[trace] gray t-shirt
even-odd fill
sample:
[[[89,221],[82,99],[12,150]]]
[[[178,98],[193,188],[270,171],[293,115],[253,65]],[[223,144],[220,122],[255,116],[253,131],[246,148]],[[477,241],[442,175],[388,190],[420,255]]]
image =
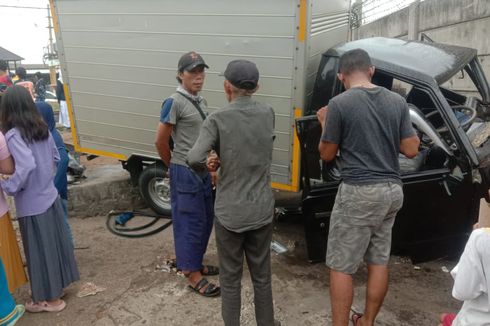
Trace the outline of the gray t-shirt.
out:
[[[194,144],[199,134],[199,131],[203,122],[203,118],[197,109],[188,99],[178,92],[172,95],[163,102],[161,113],[160,122],[173,125],[172,139],[174,144],[174,146],[171,158],[171,163],[180,165],[187,166],[187,154]],[[200,100],[199,105],[204,113],[206,109],[206,104],[205,100]]]
[[[274,199],[271,186],[270,167],[271,167],[274,135],[274,112],[272,108],[255,101],[250,97],[240,97],[222,109],[211,114],[204,123],[198,139],[193,148],[189,151],[188,158],[189,165],[198,172],[205,169],[207,156],[210,150],[215,149],[220,157],[221,165],[218,174],[219,178],[215,206],[215,215],[221,225],[232,232],[242,232],[258,229],[272,222],[274,207]]]
[[[321,138],[323,141],[338,144],[340,151],[340,157],[338,161],[343,182],[354,185],[361,184],[370,184],[389,181],[401,182],[398,158],[401,140],[415,135],[410,119],[407,103],[401,96],[382,87],[368,88],[359,87],[350,89],[343,93],[331,99],[328,105],[328,111],[324,133]]]

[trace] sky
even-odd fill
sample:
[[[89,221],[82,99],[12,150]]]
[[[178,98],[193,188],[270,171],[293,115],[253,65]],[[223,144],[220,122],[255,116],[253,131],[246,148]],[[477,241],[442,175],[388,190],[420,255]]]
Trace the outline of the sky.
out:
[[[47,16],[47,9],[10,8],[4,6],[25,7],[38,7],[45,8],[48,4],[48,0],[0,0],[0,27],[2,31],[0,39],[0,46],[24,58],[22,63],[26,64],[42,64],[43,48],[47,46],[49,41],[48,21]]]

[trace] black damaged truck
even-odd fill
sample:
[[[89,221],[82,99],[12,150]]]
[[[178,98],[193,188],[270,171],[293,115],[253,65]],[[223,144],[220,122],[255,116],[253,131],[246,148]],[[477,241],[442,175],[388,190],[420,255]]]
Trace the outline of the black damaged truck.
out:
[[[321,107],[327,105],[330,99],[345,90],[336,76],[340,57],[344,52],[361,47],[369,53],[376,68],[373,83],[401,94],[409,104],[411,120],[421,140],[420,153],[412,160],[400,155],[400,164],[405,196],[404,204],[396,219],[393,231],[393,253],[410,256],[415,263],[442,257],[459,255],[476,220],[477,222],[480,198],[488,198],[488,182],[490,178],[490,88],[474,49],[428,42],[383,38],[371,38],[346,43],[335,47],[324,53],[319,69],[308,115],[297,120],[296,126],[302,152],[302,180],[303,190],[302,209],[309,262],[315,262],[325,260],[330,215],[340,181],[338,168],[335,163],[328,164],[320,160],[318,150],[321,128],[314,113]],[[464,94],[453,91],[444,85],[455,76],[469,78],[474,85],[475,92]]]

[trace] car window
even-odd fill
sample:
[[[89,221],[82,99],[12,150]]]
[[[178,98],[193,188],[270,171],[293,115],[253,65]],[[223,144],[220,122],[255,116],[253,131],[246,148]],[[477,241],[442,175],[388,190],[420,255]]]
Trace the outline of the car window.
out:
[[[311,103],[308,111],[305,115],[313,114],[320,108],[328,104],[328,102],[332,97],[336,95],[338,86],[337,79],[338,64],[339,58],[335,57],[323,56],[322,60],[320,64],[320,72],[317,77]]]
[[[397,79],[395,77],[393,80],[392,92],[393,91],[397,93],[403,97],[406,98],[411,91],[413,87],[413,85]]]
[[[454,76],[447,82],[441,85],[442,88],[451,90],[467,97],[475,97],[481,100],[482,97],[474,82],[466,70],[462,70]]]

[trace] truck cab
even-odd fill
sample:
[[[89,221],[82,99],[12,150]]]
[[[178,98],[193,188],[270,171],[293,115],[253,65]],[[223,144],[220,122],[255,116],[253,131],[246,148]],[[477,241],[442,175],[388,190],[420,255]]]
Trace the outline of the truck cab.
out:
[[[411,120],[417,133],[421,140],[420,151],[416,158],[408,159],[400,154],[400,165],[405,197],[404,205],[397,217],[393,230],[393,252],[410,256],[414,262],[455,255],[460,252],[477,218],[480,198],[488,196],[489,155],[490,151],[489,133],[490,88],[474,49],[434,43],[384,38],[369,38],[335,46],[324,53],[319,67],[311,101],[306,115],[295,122],[301,146],[302,160],[302,181],[303,191],[302,208],[308,255],[310,262],[321,261],[325,259],[330,216],[341,179],[336,162],[328,164],[320,160],[318,150],[321,128],[314,114],[320,108],[328,104],[330,99],[344,91],[343,86],[337,78],[339,59],[342,54],[352,49],[361,48],[368,52],[376,69],[373,83],[398,93],[404,97],[409,105]],[[448,88],[446,83],[454,77],[464,73],[468,75],[475,87],[475,94],[462,94]]]

